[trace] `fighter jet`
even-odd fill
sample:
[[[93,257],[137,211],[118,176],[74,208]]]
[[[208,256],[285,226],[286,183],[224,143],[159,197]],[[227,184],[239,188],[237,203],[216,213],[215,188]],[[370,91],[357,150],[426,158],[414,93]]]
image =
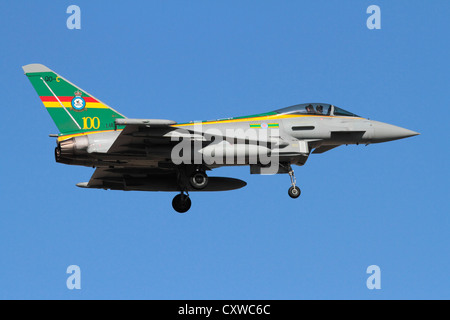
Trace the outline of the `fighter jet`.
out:
[[[92,167],[96,169],[88,182],[77,183],[77,187],[111,190],[162,191],[177,192],[172,202],[173,208],[180,213],[187,212],[191,206],[189,192],[234,190],[245,186],[247,182],[232,178],[208,176],[207,172],[222,166],[249,166],[251,174],[289,174],[291,184],[288,193],[291,198],[298,198],[302,192],[297,185],[292,165],[303,166],[311,153],[320,154],[342,145],[380,143],[414,136],[420,133],[389,124],[367,119],[333,105],[325,103],[304,103],[259,114],[206,121],[179,122],[161,119],[136,119],[128,118],[42,64],[29,64],[22,68],[60,132],[49,136],[56,137],[55,160],[59,163]]]

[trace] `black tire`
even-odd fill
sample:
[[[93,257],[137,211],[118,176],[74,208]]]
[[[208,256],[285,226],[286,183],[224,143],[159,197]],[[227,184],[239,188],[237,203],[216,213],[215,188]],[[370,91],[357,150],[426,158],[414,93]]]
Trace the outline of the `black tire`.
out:
[[[172,205],[175,211],[179,212],[180,213],[184,213],[188,211],[190,209],[191,205],[191,202],[190,197],[184,194],[179,194],[173,198]]]
[[[208,182],[208,177],[205,172],[201,171],[195,171],[191,176],[189,180],[190,183],[193,188],[199,190],[203,189],[207,186]]]
[[[296,199],[294,198],[298,198],[301,194],[301,191],[299,187],[296,186],[295,188],[291,186],[288,191],[288,193],[290,197]]]

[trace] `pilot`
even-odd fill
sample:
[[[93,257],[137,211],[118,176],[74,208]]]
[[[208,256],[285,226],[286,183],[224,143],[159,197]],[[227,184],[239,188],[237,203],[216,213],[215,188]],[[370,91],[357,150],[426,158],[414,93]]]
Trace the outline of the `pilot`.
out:
[[[307,113],[315,113],[314,110],[313,106],[311,104],[307,106],[306,105],[306,109]]]
[[[323,114],[323,107],[324,106],[320,105],[316,107],[316,110],[318,114]]]

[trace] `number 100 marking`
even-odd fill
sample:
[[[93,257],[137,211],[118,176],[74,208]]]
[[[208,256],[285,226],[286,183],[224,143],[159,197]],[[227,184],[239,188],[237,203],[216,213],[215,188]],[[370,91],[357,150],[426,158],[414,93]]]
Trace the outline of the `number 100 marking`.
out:
[[[88,117],[83,117],[83,129],[98,129],[100,126],[100,121],[98,117],[92,117],[94,118]]]

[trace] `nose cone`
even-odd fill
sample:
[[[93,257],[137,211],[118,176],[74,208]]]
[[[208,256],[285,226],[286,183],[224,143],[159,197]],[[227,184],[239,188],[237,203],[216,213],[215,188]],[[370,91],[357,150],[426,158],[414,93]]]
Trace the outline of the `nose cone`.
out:
[[[383,142],[401,139],[414,136],[419,135],[419,133],[403,128],[385,123],[380,122],[376,121],[372,121],[373,133],[373,142],[377,143],[378,142]]]

